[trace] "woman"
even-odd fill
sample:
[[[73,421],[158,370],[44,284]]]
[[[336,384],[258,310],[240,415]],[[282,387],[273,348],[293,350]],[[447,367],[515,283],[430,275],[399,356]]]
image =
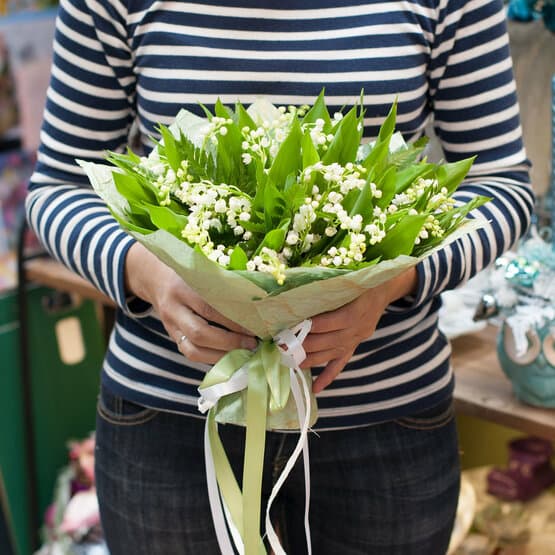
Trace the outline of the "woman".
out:
[[[97,424],[96,474],[103,527],[112,554],[218,553],[206,492],[202,444],[203,422],[196,408],[197,387],[205,371],[226,352],[237,347],[255,348],[255,338],[208,306],[170,270],[120,229],[73,159],[101,160],[106,150],[123,150],[135,120],[147,150],[157,122],[170,123],[181,107],[200,112],[197,102],[210,106],[217,100],[247,104],[262,94],[278,105],[311,103],[324,86],[331,111],[354,103],[364,88],[366,137],[374,137],[396,95],[399,99],[398,128],[408,141],[420,137],[431,118],[448,161],[478,155],[472,171],[456,195],[462,201],[479,194],[493,199],[473,215],[484,220],[484,228],[438,252],[413,269],[333,312],[316,316],[304,346],[308,356],[302,366],[313,368],[320,415],[310,442],[312,474],[310,526],[314,553],[440,555],[446,551],[455,514],[459,477],[457,441],[452,406],[453,377],[449,364],[450,347],[436,326],[440,292],[460,285],[513,245],[528,227],[533,200],[523,151],[502,0],[425,0],[384,2],[348,0],[267,1],[241,0],[162,1],[62,0],[58,17],[53,70],[43,126],[42,144],[27,203],[29,221],[51,253],[111,297],[118,306],[117,319],[103,367]],[[274,513],[287,553],[296,555],[305,551],[303,522],[304,480],[301,468],[288,479]],[[267,496],[296,440],[294,434],[268,433],[263,490]],[[228,425],[221,432],[236,471],[241,467],[244,431]]]

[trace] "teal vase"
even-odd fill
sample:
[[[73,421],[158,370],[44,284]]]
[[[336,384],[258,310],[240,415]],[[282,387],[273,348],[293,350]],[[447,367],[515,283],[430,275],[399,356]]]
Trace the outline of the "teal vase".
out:
[[[497,346],[498,357],[502,369],[511,382],[515,396],[520,400],[526,403],[537,406],[555,408],[555,321],[551,321],[541,327],[529,329],[527,333],[527,349],[525,353],[517,353],[514,337],[511,328],[504,323],[498,335]]]

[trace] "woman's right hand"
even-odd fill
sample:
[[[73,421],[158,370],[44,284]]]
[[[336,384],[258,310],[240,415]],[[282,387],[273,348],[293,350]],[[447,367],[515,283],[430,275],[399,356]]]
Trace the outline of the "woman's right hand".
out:
[[[237,348],[256,349],[257,341],[253,334],[222,315],[207,303],[196,293],[168,266],[162,262],[142,245],[137,242],[129,249],[126,259],[125,275],[127,291],[152,305],[170,337],[175,340],[180,351],[192,361],[210,364],[214,364],[226,353]]]

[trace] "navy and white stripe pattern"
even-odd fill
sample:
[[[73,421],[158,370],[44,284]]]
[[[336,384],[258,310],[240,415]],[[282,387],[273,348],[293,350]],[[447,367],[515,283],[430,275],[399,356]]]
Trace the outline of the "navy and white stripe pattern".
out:
[[[320,417],[317,428],[326,429],[365,425],[424,409],[447,396],[453,387],[448,345],[437,329],[438,294],[467,280],[513,244],[527,228],[533,203],[521,137],[502,0],[417,0],[393,1],[331,0],[198,0],[193,2],[140,0],[62,0],[57,23],[54,64],[42,132],[42,145],[27,204],[29,220],[51,253],[115,300],[120,308],[103,370],[103,378],[112,389],[135,402],[196,416],[196,388],[207,368],[186,362],[153,313],[137,311],[142,303],[127,303],[124,286],[124,259],[132,240],[119,228],[91,189],[74,158],[101,161],[106,150],[123,150],[135,120],[146,146],[157,122],[168,124],[182,107],[199,112],[198,101],[211,106],[219,96],[228,105],[239,99],[246,105],[262,94],[278,105],[311,103],[324,86],[331,109],[352,105],[364,88],[366,137],[373,137],[396,95],[399,99],[398,126],[408,140],[420,137],[433,112],[435,128],[448,161],[478,154],[471,176],[457,194],[465,201],[480,193],[494,199],[473,215],[486,221],[485,227],[419,264],[419,289],[414,298],[403,299],[389,307],[373,337],[360,345],[350,364],[319,397]]]

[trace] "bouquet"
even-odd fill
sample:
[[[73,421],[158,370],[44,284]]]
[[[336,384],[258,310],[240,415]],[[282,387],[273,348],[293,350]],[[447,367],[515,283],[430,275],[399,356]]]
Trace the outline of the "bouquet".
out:
[[[257,352],[237,350],[228,354],[208,373],[200,388],[200,409],[209,409],[207,424],[208,467],[214,464],[220,495],[247,554],[263,550],[258,530],[262,464],[265,429],[301,428],[296,458],[303,448],[308,428],[316,420],[316,402],[310,391],[310,372],[301,372],[302,340],[308,331],[310,316],[342,307],[367,289],[385,282],[475,226],[466,219],[467,213],[488,200],[480,196],[465,204],[456,204],[452,195],[471,167],[472,158],[449,164],[434,164],[421,157],[426,140],[407,145],[395,128],[397,106],[395,101],[374,143],[362,143],[364,109],[362,100],[346,112],[330,114],[322,92],[311,107],[277,107],[260,98],[247,108],[238,102],[232,110],[218,101],[212,113],[204,106],[205,118],[182,109],[170,127],[158,126],[161,138],[147,158],[129,151],[125,154],[109,153],[111,166],[79,162],[121,226],[169,265],[216,310],[256,334],[261,340]],[[216,421],[245,424],[247,437],[243,495],[232,477],[217,435]],[[267,514],[266,524],[270,543],[278,554]]]

